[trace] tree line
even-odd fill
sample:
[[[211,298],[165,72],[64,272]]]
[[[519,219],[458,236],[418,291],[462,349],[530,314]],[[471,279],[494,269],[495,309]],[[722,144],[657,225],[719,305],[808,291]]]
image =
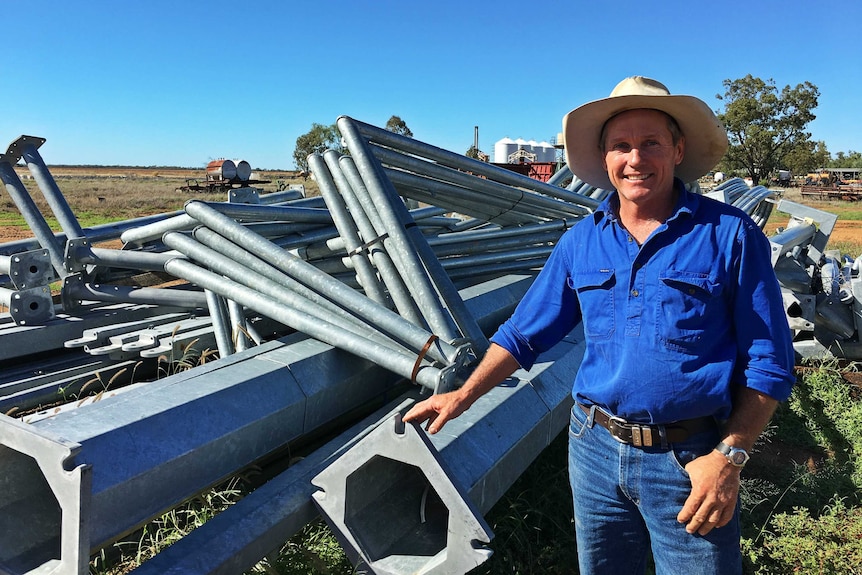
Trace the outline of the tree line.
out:
[[[786,85],[780,91],[773,79],[764,80],[749,74],[743,78],[723,81],[724,93],[715,95],[724,107],[714,111],[726,127],[729,140],[728,150],[716,169],[728,174],[747,176],[756,184],[765,182],[780,170],[789,170],[792,174],[803,175],[820,168],[862,168],[862,153],[856,151],[838,152],[833,158],[824,141],[814,141],[807,127],[814,119],[820,93],[816,85],[806,81],[793,87]],[[309,154],[332,149],[343,151],[336,124],[326,125],[314,123],[310,131],[297,138],[293,158],[298,170],[307,171],[307,158]],[[414,136],[401,117],[393,115],[386,124],[386,129],[410,137]],[[478,151],[471,146],[466,155],[477,158]]]

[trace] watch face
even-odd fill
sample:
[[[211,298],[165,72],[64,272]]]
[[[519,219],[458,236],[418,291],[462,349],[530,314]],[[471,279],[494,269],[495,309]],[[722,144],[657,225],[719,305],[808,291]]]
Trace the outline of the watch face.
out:
[[[735,465],[743,465],[747,460],[746,453],[743,451],[733,451],[730,456],[732,461]]]

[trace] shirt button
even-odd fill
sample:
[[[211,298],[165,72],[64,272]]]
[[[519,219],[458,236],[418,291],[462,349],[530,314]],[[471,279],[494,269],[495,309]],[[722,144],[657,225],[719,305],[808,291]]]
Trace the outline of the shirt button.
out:
[[[633,237],[629,235],[628,238],[628,242],[631,243],[633,242]]]
[[[637,297],[639,296],[639,292],[637,289],[633,289],[631,292],[631,294],[633,297]]]

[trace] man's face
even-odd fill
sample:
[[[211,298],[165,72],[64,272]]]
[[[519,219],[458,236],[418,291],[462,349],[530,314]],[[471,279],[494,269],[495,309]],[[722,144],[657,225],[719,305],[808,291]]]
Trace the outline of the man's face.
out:
[[[649,109],[636,109],[620,113],[609,120],[605,128],[605,138],[603,144],[603,162],[612,183],[623,201],[629,201],[637,204],[645,201],[668,200],[672,197],[674,169],[682,160],[684,153],[684,137],[674,144],[672,134],[668,126],[668,118],[664,113]]]

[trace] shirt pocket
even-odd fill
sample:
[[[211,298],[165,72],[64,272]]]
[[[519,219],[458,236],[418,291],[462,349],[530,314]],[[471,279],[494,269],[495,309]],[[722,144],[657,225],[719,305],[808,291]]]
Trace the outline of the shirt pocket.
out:
[[[569,287],[576,292],[579,301],[585,335],[595,339],[608,339],[614,334],[615,321],[613,289],[615,284],[615,275],[612,269],[575,273],[567,279]]]
[[[659,279],[659,292],[657,316],[657,324],[658,336],[667,348],[675,350],[693,352],[708,344],[707,330],[711,327],[718,333],[717,325],[729,320],[721,299],[722,285],[716,278],[708,274],[671,270],[667,270]]]

